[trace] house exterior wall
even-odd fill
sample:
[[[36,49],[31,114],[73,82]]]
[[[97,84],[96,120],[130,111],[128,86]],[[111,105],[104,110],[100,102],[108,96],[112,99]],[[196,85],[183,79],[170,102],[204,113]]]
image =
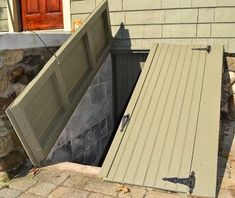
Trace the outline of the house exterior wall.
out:
[[[234,14],[235,8],[235,1],[227,0],[148,0],[135,2],[137,0],[109,0],[110,15],[113,35],[116,39],[114,43],[114,47],[119,48],[130,48],[129,37],[131,40],[131,48],[136,49],[149,49],[153,42],[197,44],[212,44],[216,43],[224,45],[227,52],[235,53],[235,18]],[[95,8],[101,0],[71,0],[71,18],[72,20],[79,18],[84,20]],[[126,26],[122,29],[119,28],[122,22]]]
[[[1,0],[0,3],[0,32],[8,31],[8,22],[7,17],[8,19],[7,14],[7,7],[6,0]]]

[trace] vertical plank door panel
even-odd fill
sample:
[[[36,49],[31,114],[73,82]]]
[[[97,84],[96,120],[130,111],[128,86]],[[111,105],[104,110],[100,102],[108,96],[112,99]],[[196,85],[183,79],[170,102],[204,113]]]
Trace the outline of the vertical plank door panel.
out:
[[[111,181],[148,187],[190,194],[197,196],[210,197],[215,197],[216,187],[217,162],[219,131],[220,102],[223,53],[222,46],[211,46],[211,50],[206,46],[182,45],[159,44],[151,51],[125,112],[125,115],[130,114],[130,119],[123,130],[119,130],[123,127],[121,122],[113,142],[104,163],[100,174],[105,179]]]

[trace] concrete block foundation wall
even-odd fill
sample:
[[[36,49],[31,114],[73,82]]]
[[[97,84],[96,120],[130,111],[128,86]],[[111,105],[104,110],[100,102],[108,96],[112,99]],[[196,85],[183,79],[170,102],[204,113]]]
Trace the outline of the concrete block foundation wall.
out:
[[[95,166],[99,165],[100,160],[108,144],[108,142],[113,131],[113,107],[112,84],[112,70],[111,55],[109,55],[106,60],[103,64],[93,80],[92,83],[80,102],[63,131],[56,144],[48,156],[48,160],[53,162],[64,161],[70,161],[83,164],[95,165]]]
[[[143,1],[129,0],[109,0],[110,15],[113,35],[115,38],[114,47],[119,48],[123,48],[130,47],[128,40],[131,39],[131,49],[147,49],[151,47],[153,42],[166,43],[207,44],[224,44],[226,52],[235,53],[235,18],[234,14],[235,8],[235,1],[227,0],[147,0]],[[94,10],[101,0],[71,0],[71,15],[72,21],[77,18],[85,20],[90,13]],[[125,25],[125,29],[120,29],[121,22]]]

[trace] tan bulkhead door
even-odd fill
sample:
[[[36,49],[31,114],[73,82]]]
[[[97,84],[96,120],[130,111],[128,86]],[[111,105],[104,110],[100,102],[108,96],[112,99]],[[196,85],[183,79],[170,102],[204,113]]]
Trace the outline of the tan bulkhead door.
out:
[[[124,183],[186,193],[191,193],[194,195],[206,197],[215,197],[216,191],[216,182],[220,113],[220,107],[221,85],[223,58],[223,46],[202,46],[184,45],[160,44],[153,47],[149,54],[142,72],[135,88],[117,132],[102,168],[100,175],[106,180],[115,182]]]
[[[103,62],[110,50],[111,42],[112,39],[108,11],[108,4],[105,0],[93,12],[84,23],[80,29],[71,36],[48,62],[40,72],[7,109],[6,112],[13,126],[29,157],[34,165],[40,164],[46,157],[64,128],[72,113],[86,91],[99,68]]]

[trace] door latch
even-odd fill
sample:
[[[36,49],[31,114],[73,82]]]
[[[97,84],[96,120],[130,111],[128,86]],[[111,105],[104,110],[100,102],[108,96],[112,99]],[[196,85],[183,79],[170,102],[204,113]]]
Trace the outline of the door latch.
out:
[[[194,190],[196,180],[195,173],[196,172],[192,171],[188,178],[180,178],[176,177],[168,178],[164,178],[161,180],[171,182],[173,182],[171,183],[186,185],[189,189],[190,196],[193,192],[193,188]]]
[[[207,51],[209,54],[211,51],[211,46],[209,45],[205,48],[192,48],[192,50],[196,50]]]
[[[130,118],[130,114],[125,115],[123,116],[122,121],[121,130],[120,130],[122,133],[124,129],[128,122],[129,122]]]

